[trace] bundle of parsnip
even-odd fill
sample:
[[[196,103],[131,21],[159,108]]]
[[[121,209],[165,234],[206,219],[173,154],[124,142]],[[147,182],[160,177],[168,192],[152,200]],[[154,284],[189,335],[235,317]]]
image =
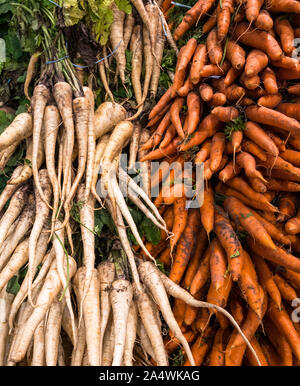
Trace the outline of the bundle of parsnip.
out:
[[[152,131],[151,139],[141,148],[151,150],[142,160],[163,160],[160,170],[153,177],[151,182],[161,190],[154,202],[162,214],[168,229],[172,230],[173,238],[169,239],[163,233],[159,245],[146,245],[152,256],[159,259],[169,271],[169,278],[175,283],[188,290],[193,297],[228,308],[251,343],[263,365],[300,365],[300,331],[298,321],[293,316],[294,299],[299,298],[300,280],[299,240],[300,226],[300,210],[298,193],[300,189],[300,137],[299,92],[300,66],[295,54],[294,39],[299,36],[300,15],[300,3],[296,1],[227,1],[217,2],[200,0],[187,13],[173,34],[176,41],[198,21],[202,19],[202,30],[207,36],[206,43],[200,44],[192,38],[180,49],[173,83],[150,113],[148,126]],[[257,361],[221,314],[191,307],[176,299],[173,312],[182,332],[191,345],[196,365],[257,365]],[[204,166],[204,201],[200,209],[186,209],[186,204],[183,163],[188,160]],[[171,332],[165,342],[169,355],[178,349],[178,343]],[[186,366],[191,363],[183,354]],[[164,1],[167,12],[169,2]]]

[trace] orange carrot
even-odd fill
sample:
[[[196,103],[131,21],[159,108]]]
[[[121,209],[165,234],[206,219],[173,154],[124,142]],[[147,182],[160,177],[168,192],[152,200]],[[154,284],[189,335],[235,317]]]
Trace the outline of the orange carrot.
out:
[[[217,30],[219,39],[222,40],[226,37],[229,29],[231,19],[231,15],[234,11],[234,4],[233,0],[222,0],[222,6],[219,2],[217,9]]]
[[[267,31],[270,31],[273,27],[273,20],[268,11],[264,9],[260,11],[258,16],[255,21],[255,26],[259,29]]]
[[[213,229],[214,223],[214,194],[211,185],[207,185],[209,186],[204,190],[204,198],[202,206],[200,208],[201,222],[206,232],[208,237],[209,237],[210,233]]]
[[[207,246],[207,238],[205,230],[202,227],[197,236],[197,238],[193,254],[188,265],[184,278],[182,282],[182,286],[188,290],[189,290],[190,287],[193,279],[196,273],[201,259],[204,251]]]
[[[170,110],[170,118],[172,123],[176,130],[178,134],[183,139],[185,134],[184,134],[180,117],[179,113],[185,101],[185,99],[181,97],[177,97],[173,103]]]
[[[200,74],[201,69],[203,68],[206,63],[206,55],[207,57],[206,45],[202,44],[199,44],[194,54],[193,59],[191,66],[190,73],[190,78],[192,83],[195,84],[199,83],[200,79],[201,79]]]
[[[199,122],[201,118],[202,111],[203,109],[201,101],[198,95],[194,92],[190,92],[187,97],[188,117],[188,127],[187,134],[189,135],[193,133],[197,128]]]
[[[268,62],[268,56],[263,52],[257,49],[251,50],[247,57],[244,71],[247,77],[252,77],[258,74],[259,73],[267,66]]]
[[[154,160],[159,159],[165,157],[174,155],[177,151],[177,147],[181,141],[179,137],[176,137],[169,145],[164,148],[162,148],[154,150],[143,157],[142,157],[140,161],[143,162],[149,160]]]
[[[283,194],[280,196],[278,205],[279,213],[279,214],[276,220],[281,222],[285,221],[289,218],[293,217],[296,213],[297,198],[295,194],[287,192],[287,193]]]
[[[223,170],[219,173],[218,178],[224,183],[227,181],[240,173],[240,169],[238,165],[234,165],[232,161],[230,161]]]
[[[171,97],[172,87],[170,87],[165,94],[164,94],[153,108],[149,114],[148,120],[149,118],[149,120],[153,118],[169,103],[172,98]]]
[[[282,96],[279,92],[278,94],[273,94],[264,96],[259,98],[257,102],[257,103],[259,106],[263,106],[271,109],[276,107],[282,100]]]
[[[291,303],[293,300],[297,298],[297,294],[295,290],[282,276],[277,273],[274,276],[274,281],[276,284],[280,292],[282,299],[283,299],[289,303]]]
[[[208,280],[210,273],[210,260],[211,252],[210,247],[208,247],[200,263],[196,273],[191,283],[190,287],[190,291],[191,295],[195,295],[206,283]]]
[[[249,140],[245,140],[245,138],[242,143],[242,150],[250,153],[257,157],[258,159],[262,161],[266,161],[267,160],[267,156],[264,150],[257,145],[253,142]],[[277,150],[278,152],[278,149]]]
[[[237,199],[233,197],[229,197],[225,200],[223,205],[225,209],[236,223],[241,225],[257,242],[264,246],[273,250],[277,248],[276,247],[270,236],[262,225],[245,205]]]
[[[296,234],[300,232],[300,210],[299,210],[295,217],[293,217],[286,222],[285,226],[285,230],[288,234],[292,234],[292,235]]]
[[[186,227],[183,232],[178,242],[175,255],[173,264],[170,271],[169,278],[178,284],[183,276],[189,261],[196,240],[196,236],[200,220],[198,212],[196,209],[192,209],[189,215],[189,220]]]
[[[225,285],[225,277],[227,266],[227,262],[225,253],[218,239],[219,238],[214,238],[211,243],[211,252],[210,263],[211,281],[213,286],[218,293],[219,289]]]
[[[300,134],[300,123],[294,119],[290,118],[283,114],[277,111],[263,107],[254,106],[250,106],[246,108],[245,112],[248,119],[256,122],[278,127],[294,134]]]
[[[252,27],[249,27],[248,23],[242,22],[237,25],[233,33],[233,38],[248,46],[259,49],[267,54],[270,59],[275,61],[280,59],[283,53],[279,45],[274,37],[269,33],[265,31],[260,30],[256,30]]]
[[[245,63],[245,58],[246,54],[242,47],[232,40],[229,40],[227,44],[226,53],[226,57],[232,65],[233,69],[238,71],[242,69],[244,67]]]
[[[259,280],[261,284],[265,289],[276,304],[280,309],[281,303],[281,295],[277,286],[274,280],[273,274],[264,259],[254,253],[253,252],[252,257],[252,258],[254,262],[256,270],[258,274]]]
[[[209,157],[211,149],[211,141],[209,140],[207,140],[202,146],[198,153],[197,153],[194,161],[195,165],[202,163]]]
[[[275,23],[275,30],[276,32],[279,36],[281,41],[281,45],[284,52],[289,56],[291,56],[294,50],[294,41],[295,37],[294,35],[294,31],[290,23],[287,19],[283,19],[279,17],[280,18],[276,18]]]
[[[241,255],[242,247],[229,221],[221,214],[215,211],[215,219],[214,230],[220,242],[226,253],[230,272],[234,281],[238,280],[241,274],[243,261]]]
[[[174,219],[173,226],[172,230],[173,236],[170,240],[171,253],[181,236],[186,226],[187,221],[189,212],[187,208],[186,207],[186,199],[187,198],[183,197],[181,198],[177,198],[179,199],[174,202]]]
[[[199,92],[201,97],[203,101],[207,102],[211,100],[213,96],[213,90],[211,86],[205,83],[201,83],[201,85],[199,87]]]

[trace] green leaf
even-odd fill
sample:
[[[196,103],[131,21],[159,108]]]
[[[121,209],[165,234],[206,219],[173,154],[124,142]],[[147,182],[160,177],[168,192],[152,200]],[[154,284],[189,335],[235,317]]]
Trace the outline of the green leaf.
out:
[[[127,14],[131,14],[132,10],[132,8],[129,0],[115,0],[115,3],[119,9]]]
[[[68,27],[76,24],[85,16],[85,12],[79,8],[79,4],[77,0],[65,0],[63,4],[63,12],[65,25]]]
[[[237,118],[229,122],[226,126],[224,131],[226,136],[227,141],[231,141],[233,131],[242,131],[246,129],[245,122],[241,114]]]
[[[4,39],[5,39],[6,46],[6,50],[7,54],[11,56],[14,60],[18,60],[22,55],[22,50],[20,41],[15,31],[9,30],[8,33]]]
[[[8,282],[6,289],[7,292],[15,295],[19,292],[20,288],[20,284],[18,282],[18,276],[16,275],[14,275]]]
[[[161,238],[160,231],[158,227],[152,223],[152,222],[149,218],[145,217],[140,225],[140,228],[143,233],[144,233],[147,240],[148,241],[155,245],[157,245],[159,242]]]
[[[13,120],[14,116],[11,114],[7,113],[3,111],[0,111],[0,134],[6,129]]]

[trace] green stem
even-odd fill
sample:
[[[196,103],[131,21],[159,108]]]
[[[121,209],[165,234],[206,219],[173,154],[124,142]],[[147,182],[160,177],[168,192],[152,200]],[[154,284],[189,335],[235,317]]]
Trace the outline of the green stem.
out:
[[[32,10],[31,10],[23,4],[19,3],[10,3],[10,5],[14,6],[18,6],[22,8],[28,12],[29,12],[32,17],[34,17],[34,14]]]

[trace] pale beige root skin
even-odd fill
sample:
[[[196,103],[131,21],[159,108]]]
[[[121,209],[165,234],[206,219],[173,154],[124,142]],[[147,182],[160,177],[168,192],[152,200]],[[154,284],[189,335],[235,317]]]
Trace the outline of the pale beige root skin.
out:
[[[114,341],[115,341],[114,337],[113,318],[111,317],[106,328],[103,341],[103,351],[102,355],[101,366],[111,366],[113,358],[114,346]]]
[[[19,142],[15,142],[15,143],[11,145],[4,150],[0,153],[0,171],[3,172],[7,163],[10,159],[12,155],[13,155],[19,144]]]
[[[65,138],[64,154],[63,163],[63,173],[64,175],[62,189],[62,201],[64,202],[67,192],[67,186],[72,167],[72,156],[74,144],[74,127],[72,105],[72,91],[71,87],[68,83],[64,82],[59,82],[54,85],[53,90],[53,95],[57,104],[58,108],[64,124]]]
[[[140,291],[136,290],[134,294],[141,319],[152,345],[154,353],[158,366],[168,366],[168,361],[167,354],[165,350],[163,341],[161,331],[157,322],[156,310],[154,308],[155,306],[145,290]]]
[[[106,92],[110,98],[113,103],[114,101],[114,97],[109,87],[109,82],[108,84],[107,76],[106,74],[104,61],[102,61],[98,63],[98,68],[101,80],[103,85]]]
[[[31,366],[44,366],[45,364],[45,336],[44,332],[45,324],[45,319],[43,319],[35,330],[33,338],[33,346],[32,355]]]
[[[36,269],[35,260],[37,242],[42,230],[45,223],[48,220],[49,208],[42,199],[38,190],[35,187],[35,201],[36,205],[35,212],[35,218],[33,226],[30,234],[29,241],[29,253],[28,276],[28,293],[29,301],[31,301],[31,293],[32,283]],[[52,188],[48,173],[46,169],[39,170],[39,175],[40,185],[44,195],[44,197],[47,202],[50,202],[52,195]]]
[[[138,318],[137,327],[137,334],[139,338],[140,342],[140,344],[143,350],[145,355],[148,355],[155,360],[156,360],[152,345],[150,340],[148,336],[144,326],[140,318]]]
[[[130,305],[132,301],[133,293],[132,286],[130,282],[124,279],[116,279],[112,284],[112,288],[110,294],[110,299],[113,313],[114,325],[114,336],[115,338],[113,355],[112,366],[121,366],[122,364],[124,351],[125,347],[126,333],[126,329]]]
[[[84,320],[82,320],[78,328],[78,337],[77,344],[73,349],[71,361],[71,366],[81,366],[83,362],[83,359],[86,347],[86,340],[85,327]]]
[[[38,241],[38,246],[36,256],[35,266],[37,266],[43,261],[42,267],[32,285],[33,290],[45,277],[55,256],[55,252],[52,247],[51,251],[44,256],[45,252],[46,252],[48,235],[40,235],[41,242],[44,237],[46,242],[40,243]],[[28,291],[29,282],[28,281],[28,271],[25,277],[18,292],[15,297],[12,304],[9,316],[9,325],[10,331],[12,330],[15,317],[22,303],[25,299],[27,295]]]
[[[88,132],[88,145],[86,166],[85,187],[85,193],[84,200],[86,201],[90,194],[93,177],[93,171],[95,155],[96,143],[95,135],[94,114],[94,95],[91,89],[84,87],[83,90],[86,97],[89,101],[90,107],[89,113]]]
[[[48,314],[47,321],[45,327],[45,360],[46,366],[56,366],[58,359],[58,352],[60,336],[62,316],[65,303],[60,301],[56,298],[50,307]]]
[[[132,301],[129,310],[127,322],[126,335],[124,351],[123,360],[123,365],[126,366],[133,366],[133,351],[135,343],[137,328],[137,309],[134,301]]]
[[[56,261],[56,269],[58,273],[61,283],[63,289],[65,289],[65,295],[66,303],[70,313],[72,323],[73,339],[76,345],[77,333],[77,327],[75,322],[75,318],[71,301],[70,287],[70,283],[67,282],[67,275],[65,271],[65,265],[67,262],[67,258],[62,244],[64,244],[64,228],[54,233],[53,240],[53,246],[55,250],[56,258],[55,263]],[[62,224],[57,220],[56,223],[57,229]]]
[[[125,51],[127,48],[133,32],[135,21],[135,19],[133,15],[131,14],[127,14],[125,18],[124,29],[123,39],[124,41],[124,45]]]
[[[160,65],[162,60],[165,43],[165,36],[163,31],[161,19],[159,22],[157,33],[157,39],[155,48],[155,52],[156,60],[154,61],[150,87],[149,89],[151,98],[155,98],[157,93],[157,91],[160,75],[161,67]]]
[[[125,13],[118,8],[113,2],[111,7],[113,14],[113,22],[110,28],[110,40],[113,51],[118,47],[117,51],[115,52],[115,56],[119,73],[120,78],[123,84],[125,83],[125,77],[126,59],[125,55],[124,34],[124,27]]]
[[[150,200],[151,198],[151,161],[145,161],[139,163],[140,174],[142,179],[142,184],[141,186],[147,195]],[[139,160],[143,158],[148,152],[149,151],[141,150],[141,149],[144,144],[150,139],[150,134],[148,130],[144,128],[141,132],[139,149],[138,154],[138,158]]]
[[[100,319],[100,358],[102,361],[102,355],[104,334],[106,330],[107,324],[110,316],[111,310],[111,304],[109,294],[113,282],[115,277],[115,267],[113,262],[106,261],[99,264],[97,268],[100,285],[100,306],[101,310]]]
[[[4,131],[0,136],[0,151],[4,150],[15,143],[20,143],[24,139],[28,138],[32,135],[33,125],[32,115],[28,113],[22,113],[18,115],[13,121]]]
[[[55,151],[57,138],[61,120],[57,107],[50,105],[51,106],[46,106],[44,118],[45,136],[45,156],[47,169],[49,178],[52,186],[53,196],[53,207],[51,225],[52,223],[50,239],[53,233],[55,219],[59,203],[59,187],[58,178],[56,173],[55,162]]]
[[[142,101],[142,93],[141,78],[143,58],[143,53],[142,46],[143,48],[142,30],[140,25],[136,25],[132,36],[130,46],[130,50],[132,53],[132,67],[131,78],[135,96],[138,106]]]
[[[50,91],[44,84],[40,84],[35,87],[31,103],[33,110],[33,119],[32,148],[32,158],[31,162],[32,172],[35,184],[43,200],[44,198],[42,190],[40,184],[38,172],[38,162],[39,144],[44,142],[42,137],[44,113],[46,105],[50,96]]]
[[[139,265],[138,269],[141,279],[144,283],[154,298],[155,302],[157,303],[164,318],[170,329],[183,346],[187,356],[192,366],[195,366],[195,362],[189,345],[182,333],[180,328],[177,323],[175,319],[169,302],[167,293],[155,266],[149,262],[144,262]]]
[[[19,185],[23,183],[32,177],[32,169],[31,165],[32,161],[32,157],[33,145],[32,139],[31,137],[26,140],[26,144],[27,146],[25,160],[26,160],[21,172],[17,177],[12,176],[12,178],[6,183],[13,185]],[[39,169],[41,166],[44,160],[44,148],[42,140],[39,142],[37,158],[37,168]],[[41,136],[43,136],[43,130],[42,128]]]
[[[18,188],[20,186],[18,185],[14,185],[6,184],[6,185],[0,196],[0,211],[1,211],[7,202]],[[21,165],[17,167],[16,167],[11,177],[13,179],[19,176],[21,172],[23,167]]]
[[[128,165],[128,169],[136,171],[135,164],[136,162],[139,145],[140,140],[141,128],[140,124],[135,122],[133,135],[130,141],[130,148],[129,153],[130,155]]]
[[[126,118],[127,113],[123,106],[119,104],[111,102],[104,102],[99,106],[95,112],[94,120],[95,122],[95,139],[101,138],[105,134],[111,131],[114,127],[118,123]]]
[[[0,366],[3,366],[5,362],[5,354],[7,345],[9,328],[8,321],[9,314],[12,302],[13,302],[14,296],[14,295],[7,292],[5,287],[1,292],[0,295]]]
[[[84,288],[79,311],[79,325],[81,320],[82,314],[82,306],[89,289],[92,280],[93,272],[95,261],[95,236],[93,232],[95,224],[94,221],[94,211],[95,201],[94,197],[90,195],[87,201],[83,204],[79,210],[80,224],[81,233],[83,248],[83,264],[86,269],[85,273]],[[81,184],[78,189],[77,196],[79,201],[84,201],[85,188],[84,184]]]
[[[45,316],[47,311],[56,297],[62,289],[62,285],[60,279],[55,262],[53,262],[42,288],[37,297],[36,306],[27,320],[22,326],[19,331],[16,340],[15,348],[11,354],[9,360],[16,362],[20,362],[25,356],[34,332],[39,324]],[[69,256],[69,273],[71,278],[74,275],[77,267],[74,259]],[[65,263],[65,270],[67,268]]]
[[[97,269],[93,268],[92,271],[92,275],[89,287],[84,300],[83,298],[85,286],[86,274],[86,267],[80,267],[77,271],[74,280],[76,286],[78,290],[80,305],[82,302],[83,318],[84,322],[88,357],[89,364],[92,366],[100,366],[100,301],[99,297],[100,286]]]
[[[22,210],[25,205],[28,198],[28,185],[21,187],[16,191],[12,197],[9,205],[7,209],[1,219],[0,224],[0,245],[3,243],[10,228],[13,223],[19,216]]]
[[[10,240],[6,247],[2,252],[0,256],[0,269],[1,271],[8,260],[11,256],[15,249],[26,234],[30,229],[34,220],[35,213],[34,209],[35,205],[35,201],[33,195],[30,194],[28,197],[28,202],[21,214],[15,230],[14,234],[11,235]]]
[[[91,193],[101,206],[102,208],[103,204],[97,192],[96,187],[99,176],[101,159],[103,155],[110,136],[109,134],[106,134],[100,138],[98,142],[96,147],[94,160],[93,173],[93,178],[91,184]]]

